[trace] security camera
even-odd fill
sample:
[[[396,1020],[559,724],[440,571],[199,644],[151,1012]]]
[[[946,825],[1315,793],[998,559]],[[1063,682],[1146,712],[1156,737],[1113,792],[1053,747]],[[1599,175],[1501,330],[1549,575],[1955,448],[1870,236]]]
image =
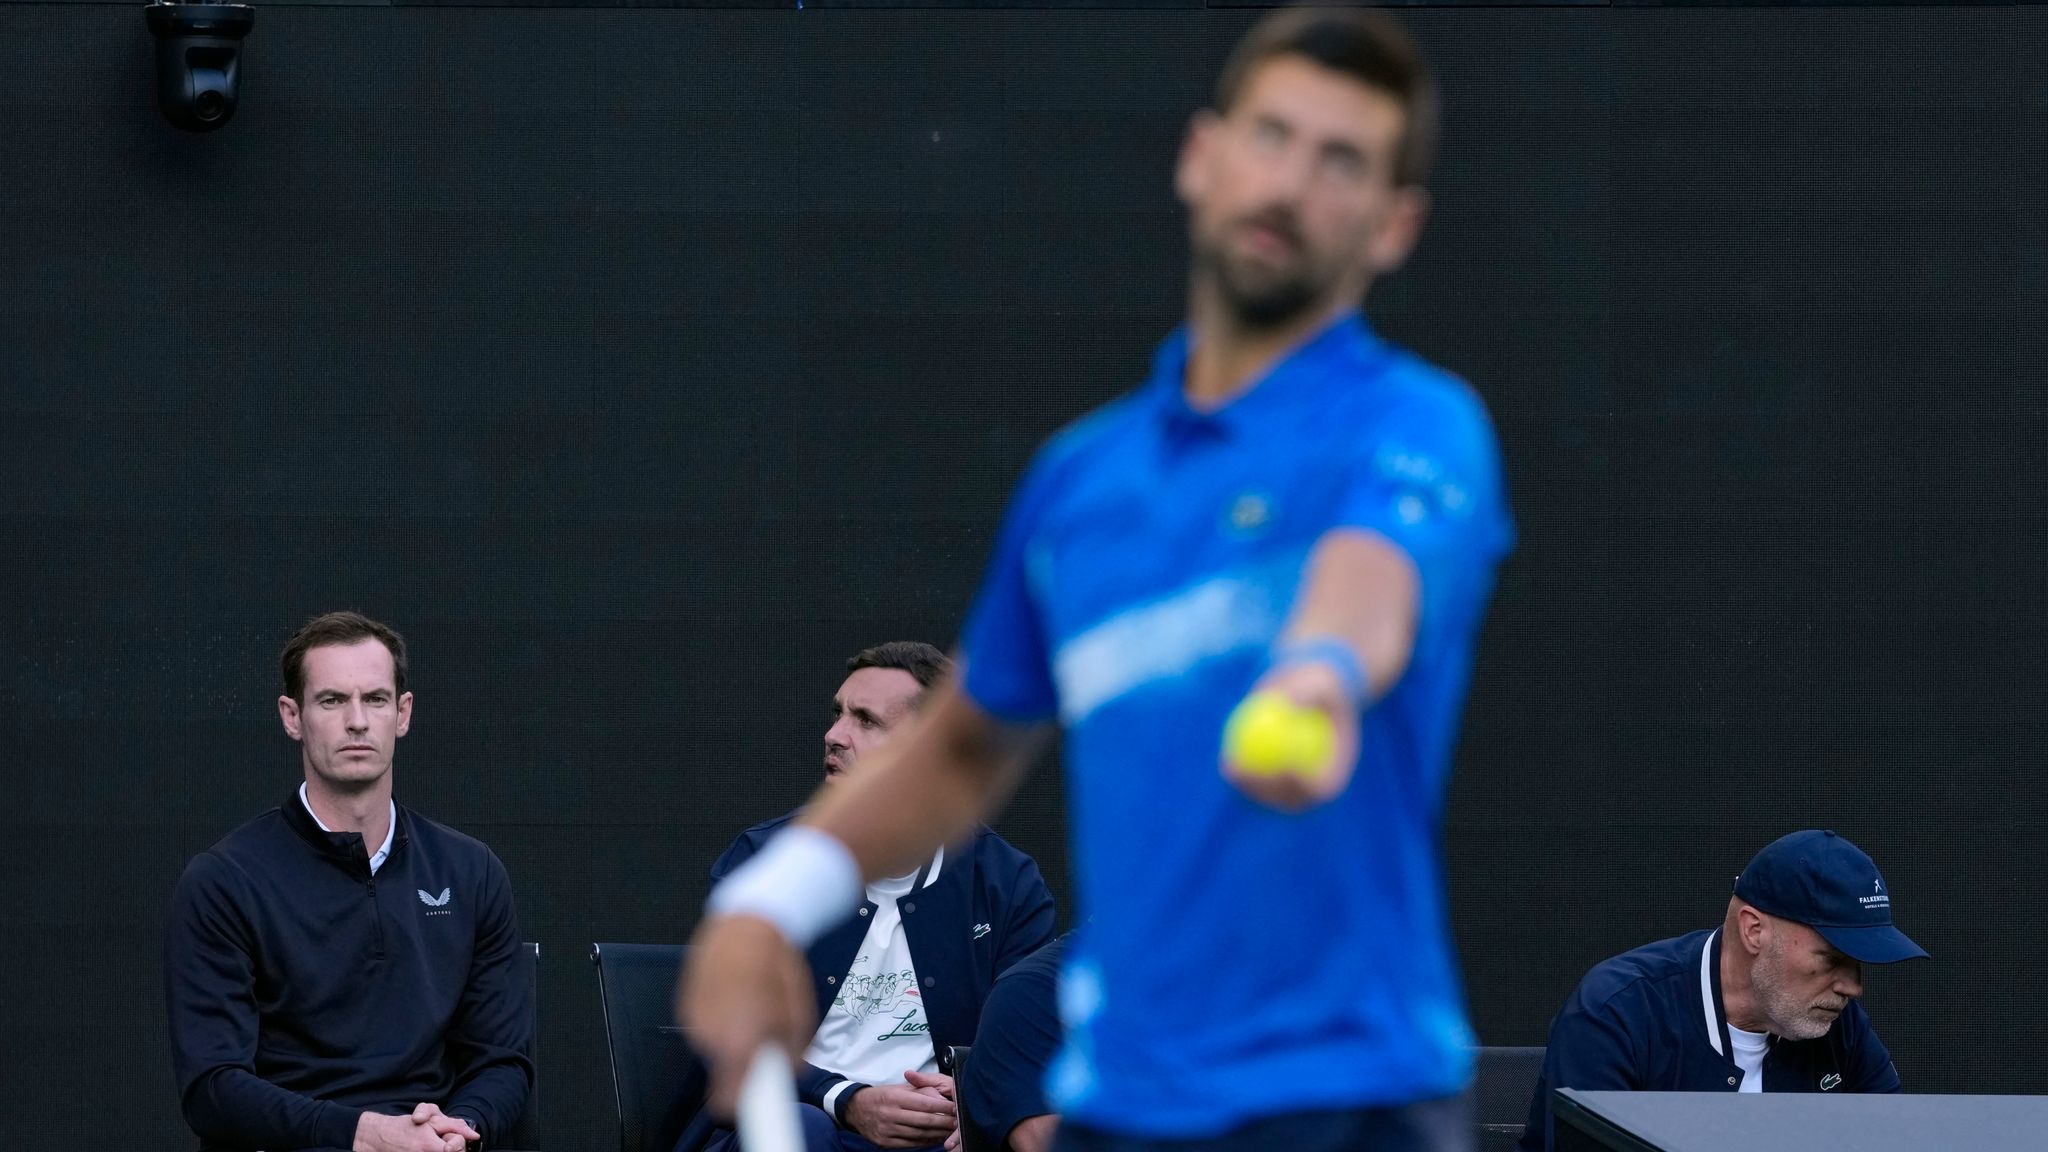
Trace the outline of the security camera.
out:
[[[241,42],[253,26],[254,8],[244,4],[157,2],[144,6],[148,24],[156,39],[157,97],[164,116],[175,126],[194,132],[212,131],[227,123],[237,108]]]

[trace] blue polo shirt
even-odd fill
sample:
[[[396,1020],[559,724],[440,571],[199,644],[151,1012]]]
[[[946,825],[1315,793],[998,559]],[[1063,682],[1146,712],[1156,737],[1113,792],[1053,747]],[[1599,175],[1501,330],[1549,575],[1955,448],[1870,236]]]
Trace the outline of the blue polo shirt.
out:
[[[1493,431],[1480,400],[1455,377],[1377,339],[1354,312],[1315,335],[1219,410],[1194,411],[1181,392],[1190,340],[1185,328],[1163,343],[1149,384],[1066,428],[1043,448],[1016,492],[963,636],[965,693],[987,712],[1011,722],[1060,720],[1083,929],[1065,963],[1061,999],[1069,1037],[1047,1080],[1057,1110],[1097,1128],[1149,1137],[1197,1137],[1279,1113],[1405,1103],[1459,1092],[1470,1075],[1468,1031],[1445,905],[1437,841],[1455,728],[1495,567],[1513,540]],[[1382,536],[1413,560],[1422,584],[1420,624],[1408,671],[1363,717],[1361,761],[1344,795],[1305,814],[1288,815],[1253,803],[1218,774],[1223,719],[1258,678],[1291,610],[1313,544],[1343,528]]]

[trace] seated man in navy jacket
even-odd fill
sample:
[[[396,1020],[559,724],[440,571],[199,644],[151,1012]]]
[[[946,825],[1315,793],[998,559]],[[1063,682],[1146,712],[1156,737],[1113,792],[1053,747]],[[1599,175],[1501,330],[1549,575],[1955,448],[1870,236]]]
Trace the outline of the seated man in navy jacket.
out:
[[[473,1143],[496,1145],[521,1117],[534,1079],[529,1057],[534,1011],[509,881],[501,863],[485,845],[393,802],[392,759],[413,713],[404,641],[395,631],[352,612],[318,616],[297,633],[281,655],[284,694],[277,701],[283,727],[300,745],[304,782],[279,804],[192,859],[178,883],[167,920],[164,962],[172,1055],[185,1118],[208,1148],[237,1152],[345,1149],[354,1152],[460,1152]]]
[[[859,912],[808,950],[820,1021],[797,1078],[809,1152],[866,1152],[870,1148],[930,1148],[941,1145],[955,1129],[954,1084],[937,1070],[937,1050],[973,1042],[984,1002],[998,974],[1053,939],[1054,902],[1035,862],[984,827],[965,844],[943,848],[914,872],[870,885]],[[898,640],[854,655],[833,704],[834,721],[824,736],[826,782],[856,770],[860,757],[910,721],[929,687],[947,671],[950,661],[932,645]],[[798,814],[793,811],[743,832],[712,868],[714,884],[737,868]],[[683,1133],[678,1149],[699,1148],[711,1121],[705,1116]],[[730,1129],[710,1130],[706,1149],[723,1150],[737,1146]]]
[[[1647,945],[1603,962],[1589,972],[1551,1024],[1544,1071],[1532,1101],[1521,1152],[1548,1152],[1554,1139],[1548,1105],[1552,1089],[1759,1092],[1898,1092],[1901,1078],[1859,1003],[1864,964],[1884,964],[1928,955],[1893,925],[1889,892],[1870,857],[1832,831],[1806,830],[1783,837],[1760,851],[1739,876],[1722,926]]]
[[[972,1123],[987,1146],[1012,1152],[1048,1152],[1058,1129],[1059,1117],[1047,1099],[1044,1085],[1048,1069],[1055,1060],[1063,1035],[1057,1007],[1059,972],[1070,933],[1060,937],[1001,974],[986,1002],[969,1060],[958,1074],[957,1099],[963,1106],[963,1124]]]

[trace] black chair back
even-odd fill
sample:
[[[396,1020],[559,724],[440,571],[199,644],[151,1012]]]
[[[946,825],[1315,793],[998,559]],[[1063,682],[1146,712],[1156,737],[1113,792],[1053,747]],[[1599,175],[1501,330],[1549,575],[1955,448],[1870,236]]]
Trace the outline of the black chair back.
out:
[[[1477,1050],[1477,1071],[1475,1083],[1475,1101],[1481,1152],[1511,1152],[1522,1137],[1535,1087],[1543,1069],[1545,1047],[1482,1047]]]
[[[675,987],[687,949],[682,945],[593,944],[592,959],[597,968],[619,1127],[621,1152],[671,1152],[685,1123],[700,1108],[705,1092],[705,1072],[674,1022]]]
[[[539,943],[525,941],[522,951],[527,966],[530,998],[535,1014],[534,1028],[524,1053],[535,1069],[526,1106],[520,1117],[503,1139],[493,1139],[493,1145],[502,1149],[532,1152],[540,1148],[540,1109],[538,1075],[538,999]]]
[[[956,1082],[955,1100],[961,1141],[959,1146],[962,1152],[1003,1152],[1002,1142],[993,1142],[973,1120],[965,1094],[956,1090],[958,1083],[964,1075],[971,1052],[971,1046],[948,1046],[940,1055],[940,1071],[953,1077]]]

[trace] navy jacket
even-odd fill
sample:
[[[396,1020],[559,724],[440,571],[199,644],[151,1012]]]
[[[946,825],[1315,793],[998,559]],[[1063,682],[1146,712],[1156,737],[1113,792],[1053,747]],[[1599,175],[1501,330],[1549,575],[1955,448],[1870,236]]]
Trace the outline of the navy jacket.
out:
[[[898,901],[905,936],[922,989],[921,994],[934,1050],[973,1044],[984,1002],[998,975],[1054,938],[1055,904],[1034,860],[982,826],[965,845],[947,848],[937,873]],[[856,915],[815,943],[807,952],[821,1020],[863,942],[875,905],[864,901],[864,914]],[[722,879],[766,844],[770,837],[799,814],[793,811],[744,831],[711,869],[714,882]],[[806,1064],[799,1073],[798,1088],[802,1101],[822,1107],[823,1096],[846,1077]]]
[[[482,843],[399,806],[390,854],[373,878],[362,835],[322,831],[294,792],[285,803],[244,825],[189,862],[175,890],[166,928],[164,967],[173,1063],[186,1120],[208,1146],[226,1149],[350,1148],[361,1112],[402,1113],[428,1101],[470,1121],[488,1143],[517,1123],[534,1077],[527,1055],[535,1016],[508,877],[495,855]]]
[[[1733,1060],[1720,984],[1719,928],[1653,943],[1602,962],[1588,973],[1551,1024],[1543,1074],[1536,1087],[1520,1152],[1547,1152],[1553,1146],[1548,1102],[1552,1089],[1737,1092],[1743,1073]],[[1859,1002],[1850,1001],[1825,1036],[1805,1042],[1773,1038],[1762,1069],[1765,1092],[1898,1092],[1901,1079]]]
[[[1070,934],[1060,937],[1001,974],[987,1000],[971,1054],[955,1085],[963,1117],[971,1117],[991,1148],[1008,1149],[1010,1133],[1020,1122],[1055,1111],[1046,1099],[1043,1083],[1064,1036],[1057,1008],[1059,973]]]

